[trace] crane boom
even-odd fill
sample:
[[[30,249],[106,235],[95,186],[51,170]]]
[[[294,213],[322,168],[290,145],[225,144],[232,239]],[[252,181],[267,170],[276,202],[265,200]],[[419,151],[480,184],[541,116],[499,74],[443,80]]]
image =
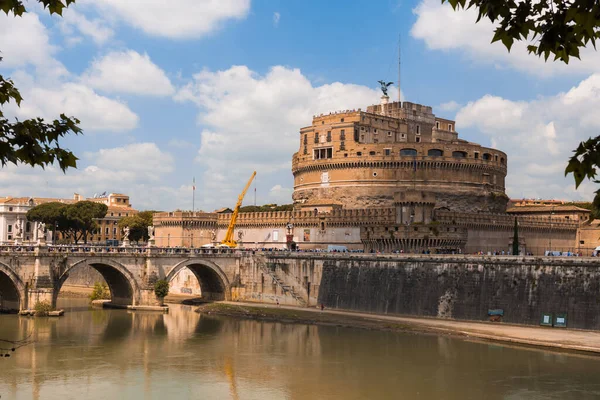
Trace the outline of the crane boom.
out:
[[[239,196],[230,221],[225,237],[221,243],[228,246],[233,248],[237,246],[237,243],[234,239],[234,231],[237,218],[243,200],[247,191],[256,175],[256,170],[252,174],[245,187]]]

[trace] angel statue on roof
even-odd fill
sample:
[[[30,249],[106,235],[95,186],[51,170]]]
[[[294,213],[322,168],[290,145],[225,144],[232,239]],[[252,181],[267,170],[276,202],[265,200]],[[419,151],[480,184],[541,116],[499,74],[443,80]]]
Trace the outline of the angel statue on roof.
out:
[[[382,80],[379,80],[378,83],[380,84],[380,88],[384,96],[388,96],[388,87],[394,84],[393,83],[393,82],[386,82]]]

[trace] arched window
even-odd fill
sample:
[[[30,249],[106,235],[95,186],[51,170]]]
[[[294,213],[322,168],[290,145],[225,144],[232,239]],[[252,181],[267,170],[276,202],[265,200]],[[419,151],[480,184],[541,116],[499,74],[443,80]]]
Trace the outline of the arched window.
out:
[[[428,152],[428,156],[439,157],[443,156],[443,151],[439,149],[430,149]]]
[[[501,164],[505,164],[505,159],[504,158],[500,158],[500,162]]]
[[[400,149],[400,156],[416,156],[417,154],[417,150],[410,148]]]
[[[482,159],[488,161],[489,159],[490,161],[492,157],[491,154],[487,153],[484,153],[482,157]]]
[[[467,157],[467,153],[463,151],[453,151],[452,156],[452,157],[457,158],[465,158]]]

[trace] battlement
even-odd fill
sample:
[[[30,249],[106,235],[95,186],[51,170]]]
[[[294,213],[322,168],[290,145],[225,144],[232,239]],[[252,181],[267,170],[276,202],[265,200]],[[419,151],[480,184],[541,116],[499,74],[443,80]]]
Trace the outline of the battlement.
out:
[[[514,225],[515,216],[506,214],[463,213],[439,210],[435,211],[436,220],[443,224],[450,224],[474,228],[485,228],[506,230],[511,229]],[[578,221],[566,220],[563,218],[555,218],[528,216],[516,216],[518,223],[520,229],[533,229],[577,231],[579,225]]]

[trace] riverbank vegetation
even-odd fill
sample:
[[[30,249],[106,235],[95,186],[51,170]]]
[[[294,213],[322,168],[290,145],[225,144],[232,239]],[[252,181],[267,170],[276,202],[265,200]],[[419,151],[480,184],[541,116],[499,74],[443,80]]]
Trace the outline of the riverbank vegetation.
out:
[[[111,294],[109,289],[106,283],[96,282],[95,282],[93,290],[89,297],[90,301],[99,300],[110,300],[111,298]]]
[[[333,326],[367,329],[390,331],[424,333],[432,332],[434,330],[424,326],[419,326],[361,317],[359,316],[346,315],[323,312],[305,311],[296,309],[281,307],[266,307],[243,305],[224,303],[208,303],[198,307],[195,311],[202,314],[220,316],[243,318],[261,321],[288,323],[328,325]]]

